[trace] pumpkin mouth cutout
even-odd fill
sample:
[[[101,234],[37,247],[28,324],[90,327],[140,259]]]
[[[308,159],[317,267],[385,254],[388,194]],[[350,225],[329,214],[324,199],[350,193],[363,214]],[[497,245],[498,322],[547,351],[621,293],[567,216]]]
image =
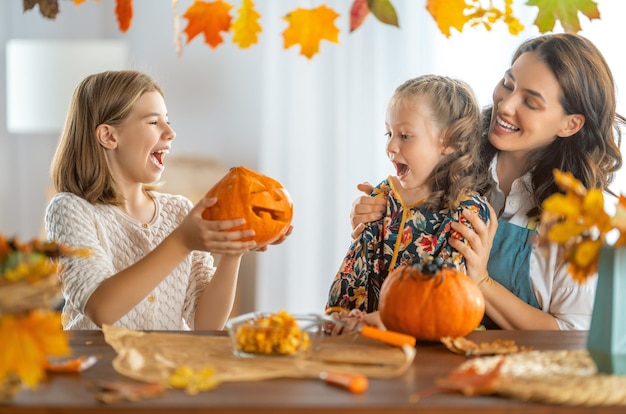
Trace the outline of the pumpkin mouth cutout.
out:
[[[252,207],[253,213],[261,219],[270,219],[278,221],[287,222],[287,218],[284,213],[275,211],[260,207]]]

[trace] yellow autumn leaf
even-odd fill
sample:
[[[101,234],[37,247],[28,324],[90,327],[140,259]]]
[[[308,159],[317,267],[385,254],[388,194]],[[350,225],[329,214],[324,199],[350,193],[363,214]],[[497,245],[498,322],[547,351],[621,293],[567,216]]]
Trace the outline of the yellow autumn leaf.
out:
[[[566,194],[556,193],[543,202],[542,207],[545,214],[551,213],[559,216],[563,216],[569,219],[576,219],[581,216],[582,204],[582,199],[570,193]]]
[[[310,59],[319,52],[319,45],[322,40],[338,43],[338,38],[339,30],[333,21],[340,15],[325,4],[313,9],[309,9],[297,8],[282,18],[290,24],[283,33],[284,43],[284,49],[287,49],[294,45],[300,44],[301,48],[300,53]]]
[[[563,190],[567,192],[572,192],[577,195],[584,197],[587,192],[587,190],[583,184],[573,176],[572,172],[563,172],[557,169],[554,169],[553,172],[556,184]]]
[[[0,362],[0,383],[9,373],[15,373],[28,387],[35,388],[45,375],[47,356],[64,356],[70,353],[67,334],[62,328],[60,313],[46,311],[34,311],[25,316],[7,315],[0,316]]]
[[[464,13],[469,7],[464,0],[427,0],[426,4],[426,8],[436,22],[439,29],[446,37],[451,37],[450,29],[454,28],[461,32],[462,32],[463,26],[469,21],[469,17]]]
[[[570,261],[570,269],[572,276],[577,282],[582,283],[597,270],[597,266],[602,245],[602,240],[598,239],[594,240],[587,239],[574,246],[572,259]]]
[[[577,237],[583,234],[588,228],[583,225],[565,221],[553,225],[548,232],[548,240],[560,244],[564,244]]]
[[[250,45],[258,43],[258,34],[263,30],[259,22],[260,14],[258,13],[252,0],[243,0],[241,7],[238,10],[238,16],[233,23],[232,27],[234,32],[233,41],[236,44],[241,48],[248,48]]]
[[[583,221],[590,227],[595,226],[603,233],[605,233],[611,229],[611,218],[605,210],[603,190],[597,188],[593,188],[588,191],[583,200]]]
[[[620,195],[616,207],[616,211],[614,215],[611,220],[611,225],[615,228],[619,230],[620,234],[619,238],[615,244],[617,246],[622,246],[626,245],[626,198],[624,195]]]

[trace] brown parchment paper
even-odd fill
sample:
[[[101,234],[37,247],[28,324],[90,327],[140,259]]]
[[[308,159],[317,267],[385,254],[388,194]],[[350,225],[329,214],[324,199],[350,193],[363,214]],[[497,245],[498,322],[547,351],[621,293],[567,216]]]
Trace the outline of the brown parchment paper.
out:
[[[326,337],[314,344],[311,349],[295,356],[260,356],[247,359],[233,355],[229,337],[225,336],[217,336],[162,332],[141,332],[105,325],[103,329],[105,341],[115,349],[117,355],[113,361],[113,368],[121,374],[130,378],[145,382],[166,383],[169,376],[176,368],[185,365],[197,370],[210,367],[215,370],[216,379],[222,382],[251,381],[275,378],[294,378],[317,377],[321,372],[334,371],[357,373],[373,378],[389,378],[402,375],[412,363],[415,355],[415,349],[411,347],[399,348],[358,336],[349,335]]]

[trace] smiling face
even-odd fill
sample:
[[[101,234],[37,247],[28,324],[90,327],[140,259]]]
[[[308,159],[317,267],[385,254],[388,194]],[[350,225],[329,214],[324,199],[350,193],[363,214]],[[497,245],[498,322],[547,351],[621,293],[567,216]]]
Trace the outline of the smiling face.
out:
[[[429,176],[435,167],[450,149],[444,148],[442,131],[435,121],[435,117],[428,101],[421,95],[395,100],[388,108],[386,116],[387,144],[386,148],[388,157],[392,162],[396,170],[396,178],[402,189],[402,197],[407,204],[411,204],[428,196],[431,191]]]
[[[129,114],[120,124],[115,126],[103,124],[99,125],[97,130],[99,142],[108,150],[106,152],[111,171],[117,183],[122,186],[128,185],[149,184],[157,181],[164,169],[164,159],[171,146],[171,142],[175,137],[175,133],[169,125],[166,106],[163,97],[158,91],[146,92],[136,101]]]
[[[577,131],[581,120],[581,115],[567,115],[560,101],[562,90],[555,76],[547,65],[532,52],[522,54],[513,64],[493,92],[493,109],[491,123],[489,131],[489,141],[499,150],[524,158],[533,150],[547,146],[556,139],[560,137],[568,137]]]

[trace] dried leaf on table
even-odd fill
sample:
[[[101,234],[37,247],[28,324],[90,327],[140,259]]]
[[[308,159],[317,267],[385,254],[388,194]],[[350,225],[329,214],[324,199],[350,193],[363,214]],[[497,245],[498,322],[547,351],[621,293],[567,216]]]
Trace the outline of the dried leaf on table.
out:
[[[215,48],[224,42],[220,32],[229,32],[232,18],[229,13],[233,6],[231,4],[218,0],[212,2],[208,2],[197,0],[189,7],[182,16],[189,21],[184,31],[187,35],[187,43],[189,43],[193,38],[199,34],[204,34],[205,41],[211,48]]]
[[[162,394],[165,388],[162,385],[154,383],[135,383],[124,381],[100,381],[91,385],[91,389],[96,399],[105,403],[114,403],[124,401],[139,401],[145,399],[154,398]]]
[[[452,372],[448,377],[437,380],[436,386],[417,392],[411,396],[411,402],[416,402],[425,397],[439,393],[454,392],[460,392],[467,396],[494,394],[496,381],[499,377],[500,373],[500,369],[505,360],[501,359],[494,368],[486,372],[479,372],[476,367],[471,366],[464,369],[458,369]]]
[[[542,34],[553,30],[556,22],[558,19],[566,32],[576,33],[581,30],[580,22],[578,18],[578,12],[582,13],[591,20],[596,19],[600,19],[600,14],[596,3],[592,0],[573,0],[565,2],[561,0],[529,0],[526,4],[530,6],[535,6],[539,9],[534,23]]]
[[[39,5],[39,9],[41,14],[45,17],[51,19],[55,19],[59,11],[59,7],[58,0],[23,0],[23,10],[26,11],[32,9],[35,5]]]
[[[258,43],[258,34],[263,30],[259,23],[261,15],[255,8],[255,6],[252,0],[243,0],[241,7],[238,10],[238,16],[233,23],[233,29],[234,33],[233,38],[233,42],[241,48],[246,48],[253,44]]]
[[[479,356],[490,355],[505,354],[529,351],[531,348],[518,346],[513,340],[507,340],[497,339],[491,342],[485,342],[477,343],[464,337],[458,337],[454,338],[450,337],[444,337],[440,340],[448,349],[455,353],[470,356]]]
[[[474,367],[470,367],[464,370],[459,370],[455,371],[447,377],[442,379],[437,380],[437,385],[445,389],[453,391],[459,391],[467,396],[487,394],[493,393],[495,380],[499,377],[501,367],[505,360],[500,360],[493,369],[485,373],[479,373]]]
[[[116,4],[115,11],[117,18],[120,31],[125,32],[130,28],[131,23],[133,15],[133,7],[132,0],[116,0]]]
[[[310,59],[319,52],[319,45],[322,40],[327,40],[335,43],[339,42],[338,38],[339,30],[333,21],[340,15],[325,4],[313,9],[308,9],[298,8],[288,13],[283,19],[289,23],[288,28],[283,32],[284,44],[284,48],[287,49],[294,45],[298,44],[302,47],[300,53]]]

